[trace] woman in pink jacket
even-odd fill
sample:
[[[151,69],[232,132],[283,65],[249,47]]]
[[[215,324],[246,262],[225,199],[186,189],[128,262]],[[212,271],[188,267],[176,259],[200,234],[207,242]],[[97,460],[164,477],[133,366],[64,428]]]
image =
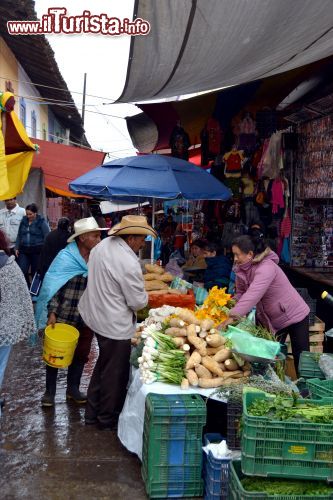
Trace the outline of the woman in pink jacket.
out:
[[[274,333],[279,341],[284,342],[288,332],[290,336],[296,371],[298,366],[301,351],[309,351],[309,307],[293,287],[284,273],[278,265],[279,257],[265,244],[262,233],[258,233],[251,236],[240,236],[233,242],[232,249],[234,256],[234,270],[236,274],[236,305],[231,309],[229,319],[223,323],[223,327],[234,322],[235,318],[246,316],[256,306],[257,321]]]

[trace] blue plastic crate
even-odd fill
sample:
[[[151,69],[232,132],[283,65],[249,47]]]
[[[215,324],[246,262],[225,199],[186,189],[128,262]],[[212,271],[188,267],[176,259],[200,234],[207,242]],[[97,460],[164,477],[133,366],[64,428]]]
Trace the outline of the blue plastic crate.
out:
[[[211,452],[207,455],[204,451],[203,466],[203,475],[205,488],[204,499],[207,500],[218,500],[216,499],[226,500],[228,497],[229,469],[231,458],[218,459],[213,456]],[[204,446],[208,445],[209,443],[220,442],[224,439],[220,433],[209,433],[204,435]]]

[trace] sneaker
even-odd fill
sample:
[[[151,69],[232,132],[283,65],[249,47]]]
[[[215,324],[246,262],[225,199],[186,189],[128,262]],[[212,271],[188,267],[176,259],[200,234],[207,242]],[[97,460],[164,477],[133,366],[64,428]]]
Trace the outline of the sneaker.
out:
[[[55,399],[54,396],[53,396],[46,391],[43,396],[41,400],[41,405],[44,407],[53,407],[55,403]]]
[[[78,404],[85,404],[87,401],[87,395],[82,393],[78,390],[76,390],[71,392],[67,391],[66,393],[66,397],[67,401],[71,401],[71,400]]]

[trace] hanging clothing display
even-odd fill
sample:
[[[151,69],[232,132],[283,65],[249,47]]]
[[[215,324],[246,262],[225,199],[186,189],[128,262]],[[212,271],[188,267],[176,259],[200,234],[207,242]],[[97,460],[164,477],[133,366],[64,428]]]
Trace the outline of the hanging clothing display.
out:
[[[270,140],[269,139],[265,139],[264,144],[263,142],[261,153],[257,166],[257,175],[260,180],[264,175],[264,162],[269,145]]]
[[[226,186],[232,191],[234,197],[239,197],[240,195],[241,190],[240,185],[240,177],[234,178],[236,177],[228,177],[223,181]]]
[[[240,131],[239,135],[238,144],[239,149],[248,152],[246,153],[251,153],[255,149],[256,143],[256,125],[250,114],[251,113],[246,113],[244,117],[239,126],[239,131]]]
[[[221,145],[223,136],[221,127],[218,121],[213,118],[209,118],[205,126],[202,130],[200,134],[201,142],[201,165],[208,165],[209,160],[213,159],[220,154],[221,150]]]
[[[244,118],[243,119],[240,124],[240,133],[243,134],[255,134],[256,132],[256,126],[255,122],[252,118],[250,114],[251,113],[246,113]]]
[[[206,126],[208,134],[208,147],[209,155],[217,156],[220,152],[222,137],[222,130],[221,130],[219,122],[215,119],[210,117],[207,121],[207,125]]]
[[[285,207],[284,192],[284,184],[282,180],[280,179],[276,179],[272,182],[271,191],[271,195],[272,213],[275,214],[279,213],[279,209],[283,209]]]
[[[252,156],[252,158],[251,162],[253,167],[256,171],[256,173],[258,173],[257,171],[259,163],[261,159],[263,151],[263,144],[258,147],[257,147]]]
[[[235,149],[234,147],[231,151],[226,153],[223,157],[223,159],[225,163],[225,175],[227,178],[230,177],[241,177],[242,163],[244,159],[243,152]]]
[[[267,148],[263,154],[263,162],[262,175],[266,176],[272,179],[276,178],[279,174],[281,169],[283,169],[282,139],[282,132],[278,132],[274,133],[271,137]]]
[[[281,222],[280,231],[280,237],[281,239],[279,247],[281,260],[286,263],[289,264],[291,260],[290,249],[291,222],[290,216],[289,209],[287,209],[284,217]]]
[[[177,124],[174,128],[171,134],[170,138],[169,143],[171,150],[171,156],[182,159],[187,160],[189,159],[189,155],[188,150],[190,146],[190,141],[189,136],[185,130],[181,126]]]
[[[252,197],[254,196],[255,188],[255,184],[254,180],[250,177],[246,175],[243,175],[241,179],[241,182],[243,186],[243,196],[246,197]]]

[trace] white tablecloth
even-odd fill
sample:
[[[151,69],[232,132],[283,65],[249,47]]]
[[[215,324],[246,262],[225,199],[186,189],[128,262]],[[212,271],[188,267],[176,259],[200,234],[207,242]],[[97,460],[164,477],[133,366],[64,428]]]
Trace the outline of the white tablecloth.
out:
[[[186,390],[182,390],[179,386],[156,382],[152,384],[143,384],[140,380],[140,373],[137,369],[133,375],[132,381],[128,390],[127,395],[123,409],[119,417],[118,430],[118,436],[122,444],[130,451],[136,454],[142,460],[143,429],[144,425],[145,403],[146,396],[150,393],[165,394],[199,394],[203,396],[208,397],[214,393],[216,389],[208,389],[194,388]],[[212,396],[212,398],[222,402],[225,400]]]

